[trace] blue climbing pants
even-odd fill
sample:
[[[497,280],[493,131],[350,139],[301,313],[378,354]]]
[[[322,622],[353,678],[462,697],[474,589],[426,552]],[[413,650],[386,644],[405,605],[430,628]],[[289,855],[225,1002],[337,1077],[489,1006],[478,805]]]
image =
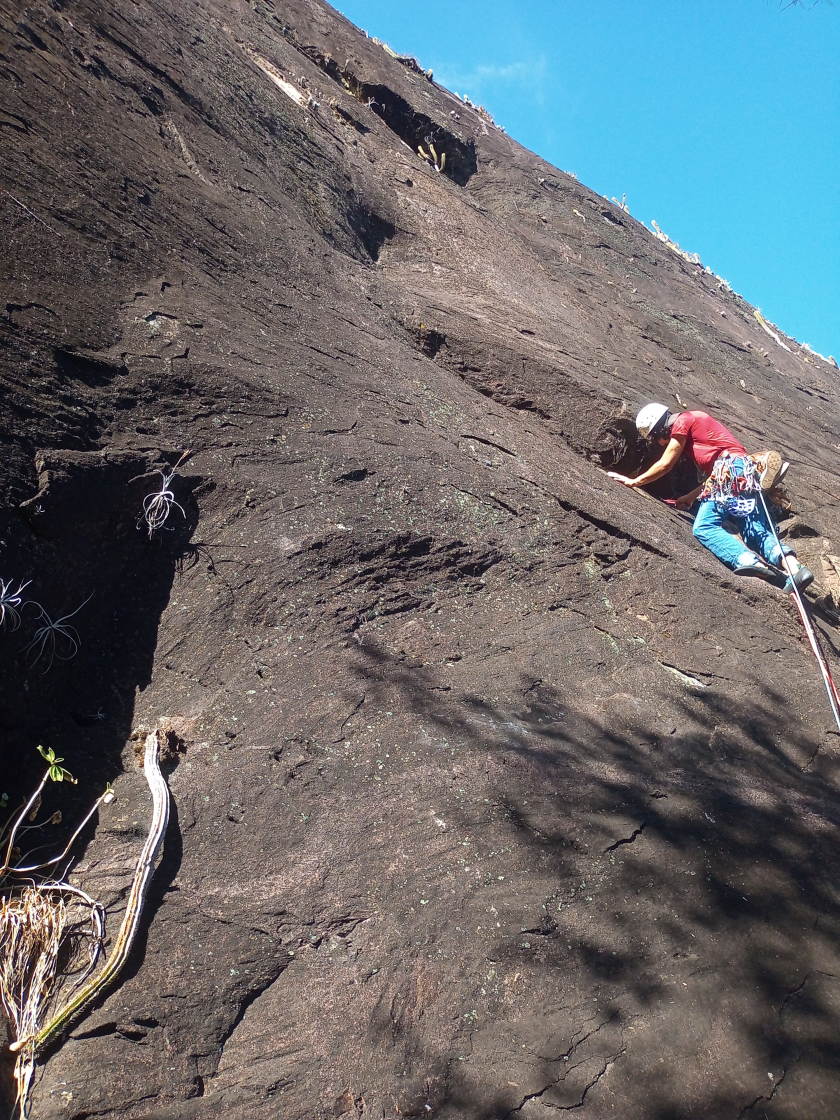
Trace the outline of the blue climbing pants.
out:
[[[738,515],[729,513],[711,497],[703,500],[694,522],[693,535],[730,569],[756,563],[756,554],[771,564],[781,567],[781,554],[792,554],[793,550],[784,544],[780,551],[764,510],[760,495],[756,497],[756,507],[750,514]],[[744,543],[723,527],[725,521],[734,522],[738,527]]]

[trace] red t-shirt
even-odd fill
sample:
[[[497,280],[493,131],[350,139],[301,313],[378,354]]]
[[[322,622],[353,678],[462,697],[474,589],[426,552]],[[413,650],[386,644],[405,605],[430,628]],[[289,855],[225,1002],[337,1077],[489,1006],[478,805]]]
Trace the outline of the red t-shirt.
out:
[[[710,475],[715,461],[724,450],[739,455],[746,455],[746,450],[736,438],[721,424],[703,411],[687,411],[678,415],[670,429],[671,436],[686,436],[684,451],[706,477]]]

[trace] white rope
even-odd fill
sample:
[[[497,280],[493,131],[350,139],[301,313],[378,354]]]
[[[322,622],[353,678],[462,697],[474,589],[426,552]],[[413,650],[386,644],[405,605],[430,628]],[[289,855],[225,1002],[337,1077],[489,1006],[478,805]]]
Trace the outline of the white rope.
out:
[[[804,598],[792,575],[788,572],[794,595],[804,627],[819,666],[833,715],[840,732],[840,712],[838,708],[837,695],[832,677],[819,644]],[[766,517],[773,533],[774,538],[782,556],[782,569],[787,572],[787,567],[784,562],[784,554],[774,521],[770,515],[763,491],[759,488],[759,492]]]

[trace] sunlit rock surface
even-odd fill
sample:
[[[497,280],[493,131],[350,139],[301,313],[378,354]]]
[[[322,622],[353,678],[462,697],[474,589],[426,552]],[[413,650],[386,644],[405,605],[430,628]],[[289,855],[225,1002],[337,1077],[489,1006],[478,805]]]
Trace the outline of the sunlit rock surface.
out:
[[[150,810],[131,735],[167,717],[185,750],[168,776],[175,806],[129,973],[39,1066],[31,1107],[41,1119],[397,1117],[544,1120],[561,1112],[626,1120],[835,1119],[840,1111],[840,1023],[838,734],[792,603],[766,586],[739,582],[693,541],[688,520],[653,498],[612,484],[603,468],[640,463],[631,417],[649,399],[713,411],[755,451],[774,445],[791,460],[789,532],[815,573],[829,658],[838,646],[831,613],[839,552],[837,370],[781,335],[777,345],[744,302],[617,207],[520,147],[488,119],[315,0],[11,4],[2,10],[0,382],[3,456],[0,578],[33,581],[27,593],[56,619],[93,596],[75,617],[79,654],[31,664],[34,611],[0,637],[3,785],[14,797],[37,778],[37,743],[55,747],[80,782],[48,793],[68,822],[110,779],[117,789],[72,875],[107,904],[113,939]],[[150,540],[140,518],[143,500],[183,454],[167,526]]]

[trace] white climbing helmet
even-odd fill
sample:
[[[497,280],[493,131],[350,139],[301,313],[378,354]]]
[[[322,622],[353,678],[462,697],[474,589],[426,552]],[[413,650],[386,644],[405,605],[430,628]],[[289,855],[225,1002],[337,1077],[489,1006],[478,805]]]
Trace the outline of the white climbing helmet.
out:
[[[643,407],[637,415],[635,423],[640,435],[645,439],[649,439],[656,430],[660,428],[669,414],[668,408],[660,403],[654,402]]]

